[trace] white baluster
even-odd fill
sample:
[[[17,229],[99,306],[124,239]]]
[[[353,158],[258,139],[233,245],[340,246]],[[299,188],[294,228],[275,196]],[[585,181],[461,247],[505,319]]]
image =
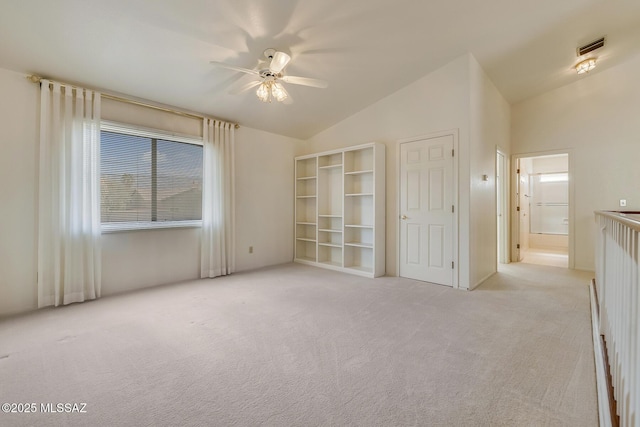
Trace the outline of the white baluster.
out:
[[[596,255],[596,288],[599,305],[599,315],[597,319],[598,332],[604,336],[606,342],[614,395],[621,426],[631,426],[640,427],[640,366],[640,336],[640,276],[639,261],[640,221],[634,221],[627,217],[607,212],[597,212],[598,229]],[[599,409],[603,410],[602,403]]]

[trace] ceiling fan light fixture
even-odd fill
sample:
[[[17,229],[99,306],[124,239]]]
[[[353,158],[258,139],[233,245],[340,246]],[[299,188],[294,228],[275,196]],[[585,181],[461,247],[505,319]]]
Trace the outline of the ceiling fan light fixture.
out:
[[[273,80],[266,80],[259,85],[256,91],[257,97],[263,102],[267,103],[271,103],[273,99],[279,102],[285,101],[288,97],[287,92],[281,84]]]
[[[577,64],[575,67],[577,74],[583,74],[588,72],[592,70],[596,67],[596,59],[594,58],[589,58]]]
[[[259,85],[257,91],[256,89],[256,94],[259,99],[263,102],[271,102],[271,93],[268,82],[264,82]]]
[[[296,76],[288,76],[284,71],[291,59],[289,54],[270,48],[264,51],[264,56],[268,59],[268,64],[260,63],[259,66],[264,68],[249,69],[216,61],[210,61],[213,65],[250,75],[256,76],[256,80],[246,83],[236,90],[229,91],[233,94],[239,94],[256,87],[256,95],[263,103],[271,103],[274,99],[278,102],[283,102],[289,105],[293,100],[282,83],[320,88],[327,88],[327,82],[320,80],[311,78]]]
[[[274,98],[279,102],[281,102],[287,99],[287,94],[281,84],[276,82],[272,86],[271,92]]]
[[[275,74],[280,73],[289,62],[292,59],[289,55],[283,52],[278,51],[273,54],[270,61],[269,69]]]

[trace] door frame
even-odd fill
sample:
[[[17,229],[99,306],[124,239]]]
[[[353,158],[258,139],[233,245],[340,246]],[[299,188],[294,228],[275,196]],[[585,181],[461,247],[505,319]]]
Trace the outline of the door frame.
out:
[[[459,232],[458,228],[459,208],[458,190],[459,186],[459,162],[458,129],[450,129],[412,137],[396,140],[396,231],[396,277],[400,277],[400,249],[401,241],[400,225],[401,221],[400,217],[401,207],[401,144],[446,136],[452,136],[454,155],[452,159],[453,163],[453,167],[452,200],[455,206],[452,225],[452,246],[454,267],[452,270],[453,275],[452,282],[452,286],[455,290],[459,288],[459,273],[458,238]]]
[[[503,237],[498,243],[499,247],[503,248],[502,253],[502,257],[497,256],[496,261],[496,272],[500,263],[506,264],[511,262],[510,237],[510,185],[511,181],[510,176],[510,162],[508,154],[500,146],[496,145],[496,175],[500,172],[502,179],[502,189],[501,193],[496,183],[496,199],[502,206],[503,217],[499,221],[497,233],[497,240],[500,240],[500,230],[502,227]],[[499,163],[497,159],[497,155],[501,155],[503,159],[503,170],[499,171]]]
[[[524,158],[563,154],[568,155],[568,175],[569,179],[568,188],[569,205],[568,250],[568,269],[575,269],[575,217],[574,176],[574,158],[572,149],[561,149],[557,150],[552,150],[514,154],[512,155],[511,164],[511,182],[512,186],[511,197],[511,259],[518,262],[518,251],[517,246],[520,241],[520,233],[519,212],[517,211],[518,201],[518,195],[516,194],[518,186],[518,177],[517,168],[518,160]]]

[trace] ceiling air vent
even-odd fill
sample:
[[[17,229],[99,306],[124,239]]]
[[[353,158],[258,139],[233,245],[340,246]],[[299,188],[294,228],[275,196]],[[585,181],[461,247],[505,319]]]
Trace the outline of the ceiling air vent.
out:
[[[579,57],[591,52],[604,46],[605,42],[605,38],[603,37],[601,38],[581,47],[580,46],[577,50],[577,56],[580,56]]]

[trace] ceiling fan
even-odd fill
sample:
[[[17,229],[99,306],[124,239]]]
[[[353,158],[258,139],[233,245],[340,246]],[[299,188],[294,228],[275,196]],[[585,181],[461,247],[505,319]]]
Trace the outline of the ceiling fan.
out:
[[[281,82],[292,84],[320,88],[325,88],[329,85],[325,81],[311,78],[295,76],[289,76],[284,74],[284,69],[292,58],[286,53],[271,48],[264,50],[264,55],[267,59],[268,63],[263,66],[267,68],[249,69],[231,65],[221,62],[211,61],[212,65],[256,76],[259,80],[251,81],[232,93],[241,93],[257,86],[256,95],[261,101],[270,103],[274,99],[279,102],[288,101],[284,103],[291,102],[291,98]]]

